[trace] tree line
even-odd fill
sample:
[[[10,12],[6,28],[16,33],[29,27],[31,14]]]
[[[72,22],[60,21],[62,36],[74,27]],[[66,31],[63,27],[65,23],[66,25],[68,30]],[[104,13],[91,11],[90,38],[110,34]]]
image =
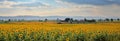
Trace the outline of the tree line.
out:
[[[109,22],[120,21],[120,19],[119,18],[115,19],[111,18],[101,19],[86,19],[88,18],[80,19],[76,19],[70,18],[66,18],[63,20],[62,20],[58,18],[56,19],[58,20],[56,20],[58,24],[67,23],[71,23],[69,24],[76,23],[89,23],[102,22]],[[14,22],[18,22],[27,21],[29,20],[20,19],[16,20],[18,19],[10,19],[6,20],[0,19],[0,24],[1,22],[3,23]],[[49,21],[47,18],[43,20],[35,20],[33,21],[45,22]]]
[[[76,23],[89,23],[102,22],[111,22],[120,21],[120,19],[119,18],[115,19],[111,18],[110,20],[109,18],[103,19],[86,19],[88,18],[80,19],[81,20],[77,19],[70,18],[66,18],[63,20],[57,19],[57,23],[59,24],[66,23],[71,23],[69,24]]]

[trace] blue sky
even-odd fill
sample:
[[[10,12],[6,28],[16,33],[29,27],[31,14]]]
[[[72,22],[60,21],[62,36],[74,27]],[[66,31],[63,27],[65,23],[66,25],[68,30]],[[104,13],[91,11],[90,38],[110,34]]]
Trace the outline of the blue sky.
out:
[[[117,16],[119,17],[120,15],[120,11],[119,13],[120,9],[120,0],[0,0],[0,16],[13,16],[26,15],[41,16]]]
[[[107,5],[116,4],[120,5],[120,0],[65,0],[63,1],[70,2],[80,4],[87,4],[100,5]]]

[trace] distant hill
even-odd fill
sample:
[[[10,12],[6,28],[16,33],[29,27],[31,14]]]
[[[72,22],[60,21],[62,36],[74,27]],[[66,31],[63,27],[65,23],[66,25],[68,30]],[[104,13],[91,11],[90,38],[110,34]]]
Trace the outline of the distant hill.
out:
[[[89,19],[100,19],[111,18],[115,19],[120,18],[120,17],[100,17],[96,16],[98,17],[86,16],[87,17],[79,16],[0,16],[0,20],[4,20],[13,19],[22,20],[20,19],[29,20],[45,20],[43,19],[56,20],[58,18],[64,20],[62,19],[69,18],[78,19],[78,20],[86,18]]]

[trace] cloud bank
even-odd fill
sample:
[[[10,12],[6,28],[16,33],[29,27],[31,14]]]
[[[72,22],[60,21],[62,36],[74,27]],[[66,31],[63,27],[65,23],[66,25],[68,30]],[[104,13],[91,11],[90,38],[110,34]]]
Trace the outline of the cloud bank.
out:
[[[120,11],[119,13],[120,9],[120,0],[0,0],[0,16],[14,16],[23,15],[27,15],[42,16],[118,16],[119,18],[120,14]]]

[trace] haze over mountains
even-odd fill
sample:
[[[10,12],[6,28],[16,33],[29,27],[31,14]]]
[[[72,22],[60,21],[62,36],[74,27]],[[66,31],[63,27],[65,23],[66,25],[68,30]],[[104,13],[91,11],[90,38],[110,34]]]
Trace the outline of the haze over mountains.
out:
[[[106,17],[94,16],[0,16],[0,20],[5,20],[12,19],[16,19],[21,20],[19,19],[30,20],[42,20],[46,19],[51,20],[56,20],[58,18],[62,20],[66,19],[64,18],[69,18],[78,19],[78,20],[86,18],[89,19],[100,19],[111,18],[115,19],[120,18],[120,17]]]

